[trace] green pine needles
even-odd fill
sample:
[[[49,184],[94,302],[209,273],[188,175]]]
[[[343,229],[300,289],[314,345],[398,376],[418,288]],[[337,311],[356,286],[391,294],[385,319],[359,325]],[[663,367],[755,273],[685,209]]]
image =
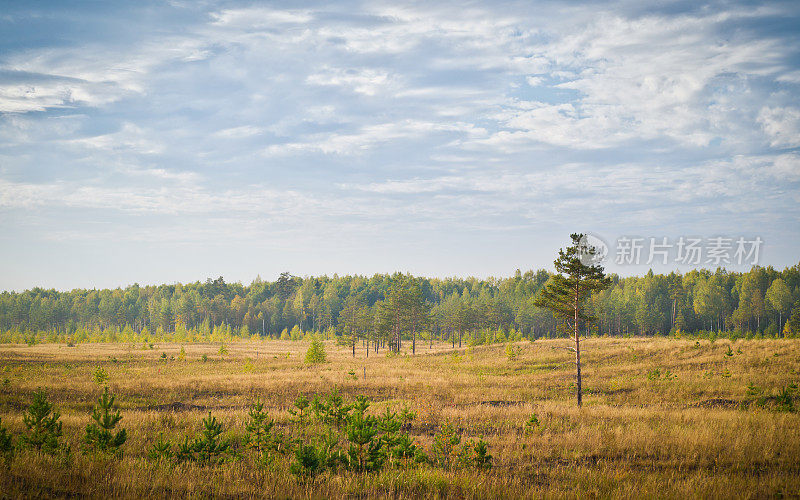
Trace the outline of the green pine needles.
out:
[[[611,279],[604,274],[604,270],[596,258],[598,250],[589,243],[585,234],[571,234],[572,245],[564,249],[560,249],[558,257],[554,262],[557,273],[542,287],[535,297],[533,302],[536,306],[549,309],[564,321],[564,325],[571,329],[575,344],[575,348],[568,348],[575,353],[577,406],[582,406],[582,386],[580,352],[580,323],[587,325],[597,319],[587,312],[583,304],[592,293],[601,291],[611,286]]]
[[[171,443],[164,439],[163,433],[159,433],[159,439],[152,446],[148,454],[148,455],[152,460],[161,461],[166,461],[172,458],[173,452]]]
[[[241,437],[224,438],[223,424],[209,412],[195,438],[184,435],[178,442],[170,442],[161,432],[146,454],[161,467],[188,462],[204,466],[214,466],[229,459],[248,460],[254,465],[272,468],[288,465],[288,471],[303,481],[310,480],[322,473],[333,473],[339,470],[367,473],[388,469],[410,469],[424,464],[449,470],[470,467],[486,471],[493,465],[486,441],[463,441],[459,431],[448,422],[437,433],[429,457],[408,432],[416,415],[407,408],[396,410],[386,406],[381,413],[370,414],[371,401],[365,396],[359,396],[349,401],[335,388],[323,396],[315,395],[311,402],[304,395],[297,398],[291,422],[278,424],[267,412],[261,400],[252,404]],[[92,421],[86,428],[83,451],[121,458],[127,435],[125,429],[117,430],[122,417],[114,405],[114,397],[106,387],[92,413]],[[54,450],[58,445],[57,438],[60,434],[59,416],[48,402],[43,392],[38,390],[26,417],[26,425],[38,431],[25,438],[27,443],[40,443],[41,450]],[[13,452],[12,436],[0,424],[0,454],[9,463]]]
[[[39,388],[33,394],[33,400],[23,416],[23,422],[27,429],[27,435],[22,437],[22,444],[39,452],[53,454],[57,451],[59,444],[58,440],[62,433],[62,424],[59,420],[60,414],[48,400],[46,392]]]
[[[366,411],[369,406],[368,398],[359,395],[354,406],[354,412],[350,417],[346,431],[350,446],[348,452],[350,465],[353,470],[360,471],[370,471],[379,469],[383,464],[385,455],[382,449],[382,443],[380,439],[375,439],[378,432],[380,423],[377,418],[371,415],[366,415]]]
[[[93,422],[87,425],[84,438],[85,452],[98,452],[122,457],[122,446],[128,438],[125,428],[115,432],[116,425],[123,419],[120,413],[114,406],[115,396],[110,394],[108,387],[105,387],[104,392],[98,400],[98,404],[94,408],[92,415]]]
[[[0,419],[0,456],[3,460],[6,465],[9,465],[14,455],[15,450],[13,444],[13,440],[12,436],[8,431],[2,424],[2,419]]]
[[[327,355],[324,346],[322,342],[319,338],[315,336],[312,340],[311,344],[306,354],[305,358],[305,362],[309,364],[318,364],[323,363],[327,360]]]
[[[196,462],[202,465],[215,465],[223,460],[223,454],[229,450],[231,442],[221,439],[223,428],[222,424],[209,412],[208,417],[202,420],[202,429],[200,435],[193,440],[185,436],[183,442],[178,442],[173,452],[172,444],[164,440],[163,434],[159,434],[159,440],[152,445],[149,454],[150,458],[157,461],[165,461],[173,457],[179,462]]]
[[[200,437],[195,440],[194,445],[194,450],[198,462],[202,464],[213,464],[219,460],[221,454],[228,450],[230,443],[220,439],[223,429],[222,424],[215,419],[209,411],[208,417],[202,420],[203,427]]]
[[[274,430],[275,424],[274,420],[265,412],[263,403],[258,401],[251,406],[249,413],[249,419],[245,425],[246,434],[244,438],[245,444],[256,452],[259,456],[260,460],[263,464],[267,464],[271,462],[274,453],[284,453],[287,446],[284,435]]]

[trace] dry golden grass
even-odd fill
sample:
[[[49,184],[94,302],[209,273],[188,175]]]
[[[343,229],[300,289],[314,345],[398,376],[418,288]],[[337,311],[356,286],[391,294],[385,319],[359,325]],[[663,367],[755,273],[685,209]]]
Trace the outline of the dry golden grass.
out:
[[[107,496],[366,497],[462,497],[466,498],[579,497],[734,497],[797,496],[800,491],[800,413],[781,411],[768,400],[760,407],[746,393],[749,383],[762,389],[767,396],[800,379],[800,342],[791,340],[715,341],[592,338],[584,340],[584,408],[574,406],[574,369],[565,339],[519,343],[523,351],[514,361],[508,359],[502,345],[451,350],[448,345],[423,346],[415,356],[386,357],[383,352],[365,359],[363,348],[354,360],[347,349],[326,344],[330,362],[313,367],[302,363],[307,343],[283,341],[243,342],[226,345],[228,354],[219,354],[220,344],[186,344],[186,360],[178,361],[181,344],[157,345],[152,349],[120,344],[0,346],[0,416],[4,425],[17,435],[23,431],[22,414],[37,386],[45,388],[63,416],[65,442],[72,446],[72,461],[21,451],[8,468],[0,470],[2,496]],[[388,469],[373,474],[327,473],[311,481],[299,481],[289,474],[286,461],[277,461],[271,469],[257,466],[250,457],[217,466],[160,465],[145,458],[159,431],[174,440],[197,432],[200,420],[209,410],[222,421],[230,436],[241,435],[249,404],[259,397],[280,426],[288,422],[291,403],[299,394],[325,393],[335,386],[351,398],[362,393],[372,398],[374,412],[406,404],[418,414],[410,432],[427,449],[438,426],[449,419],[468,438],[486,437],[496,461],[488,474],[468,469],[450,472],[427,467],[406,470]],[[108,372],[111,391],[117,395],[129,436],[123,461],[100,460],[80,454],[80,441],[93,404],[101,390],[91,376],[99,365]],[[531,429],[524,424],[535,412],[541,425]],[[177,412],[162,406],[180,402]]]

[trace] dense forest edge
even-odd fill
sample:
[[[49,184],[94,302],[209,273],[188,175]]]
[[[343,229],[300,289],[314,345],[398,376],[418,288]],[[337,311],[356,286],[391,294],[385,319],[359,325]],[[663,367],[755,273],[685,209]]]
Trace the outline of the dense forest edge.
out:
[[[438,340],[461,346],[516,340],[566,336],[559,319],[549,311],[534,305],[536,295],[553,276],[547,270],[516,272],[509,278],[427,278],[398,273],[366,276],[296,277],[285,271],[274,283],[257,278],[248,286],[238,283],[226,283],[222,277],[186,284],[150,286],[131,285],[125,288],[60,291],[40,288],[0,294],[0,343],[62,342],[66,343],[166,341],[182,342],[272,338],[299,340],[315,334],[350,346],[375,350],[385,348],[399,353],[401,347],[415,350],[418,344]],[[591,295],[586,304],[587,312],[597,319],[583,330],[585,334],[606,336],[663,335],[792,338],[800,336],[800,264],[780,270],[756,266],[747,272],[696,270],[685,273],[655,274],[651,271],[640,277],[611,276],[612,286]]]

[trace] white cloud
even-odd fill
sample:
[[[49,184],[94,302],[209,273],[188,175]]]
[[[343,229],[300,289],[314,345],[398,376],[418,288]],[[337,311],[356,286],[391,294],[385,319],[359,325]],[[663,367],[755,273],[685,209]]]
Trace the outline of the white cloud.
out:
[[[716,32],[720,23],[749,15],[753,12],[742,11],[711,15],[667,17],[653,16],[634,19],[605,15],[563,36],[555,36],[549,42],[532,45],[529,50],[538,57],[549,62],[549,73],[568,79],[552,88],[573,90],[578,93],[570,102],[553,104],[522,102],[518,99],[509,100],[497,117],[504,129],[480,144],[494,145],[508,151],[534,146],[538,143],[589,149],[614,146],[633,140],[670,139],[689,146],[706,146],[717,137],[729,138],[735,131],[743,106],[753,106],[752,100],[738,101],[739,109],[725,108],[714,103],[724,102],[729,92],[749,92],[750,88],[730,90],[718,85],[717,81],[730,75],[776,76],[782,71],[781,60],[787,52],[779,40],[722,40]],[[532,85],[541,85],[541,79],[534,77]]]
[[[339,86],[351,89],[354,92],[369,96],[373,96],[381,92],[389,90],[396,85],[388,72],[378,69],[354,69],[326,68],[323,72],[311,74],[307,77],[306,82],[313,85],[330,86]]]
[[[408,120],[364,126],[358,132],[347,134],[342,133],[320,134],[310,137],[308,141],[272,145],[265,149],[264,154],[268,156],[310,152],[317,152],[342,155],[357,154],[373,148],[384,143],[417,138],[430,134],[441,133],[462,135],[468,137],[480,137],[486,135],[486,130],[468,123],[442,123],[414,120]]]
[[[231,138],[235,139],[255,136],[261,134],[264,129],[250,125],[242,125],[244,126],[233,127],[220,130],[214,133],[215,136],[226,138]]]
[[[37,47],[6,46],[0,62],[0,200],[10,235],[38,230],[25,225],[22,213],[42,218],[41,232],[80,240],[81,228],[65,215],[75,211],[131,226],[142,220],[164,221],[199,239],[245,232],[282,234],[282,224],[316,235],[342,228],[367,227],[374,233],[389,234],[401,219],[437,237],[457,227],[480,231],[518,228],[535,222],[546,233],[568,221],[660,227],[689,222],[702,230],[783,220],[799,213],[800,162],[794,148],[800,146],[796,36],[767,29],[761,18],[796,15],[777,4],[764,7],[734,4],[675,13],[624,3],[457,4],[427,3],[304,4],[302,8],[234,7],[186,2],[178,15],[149,15],[119,39],[107,29],[77,33],[67,46],[57,32]]]
[[[263,7],[249,7],[251,8],[228,9],[215,13],[211,14],[214,25],[229,28],[254,30],[261,29],[268,29],[289,24],[303,24],[309,22],[312,18],[310,11],[294,10],[280,10]]]
[[[166,146],[162,141],[154,139],[151,133],[130,122],[125,122],[120,130],[116,132],[71,140],[70,143],[94,149],[113,151],[129,151],[140,154],[148,154],[153,155],[161,153],[165,150]]]
[[[536,87],[541,86],[544,81],[544,78],[539,76],[530,76],[526,77],[526,82],[529,86],[534,87]]]
[[[783,107],[779,108],[763,107],[758,116],[758,121],[769,138],[771,147],[800,147],[800,109],[793,107]]]

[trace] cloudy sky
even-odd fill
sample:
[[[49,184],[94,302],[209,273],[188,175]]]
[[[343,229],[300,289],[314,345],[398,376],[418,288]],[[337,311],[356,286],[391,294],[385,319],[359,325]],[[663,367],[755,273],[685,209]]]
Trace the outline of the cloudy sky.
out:
[[[782,3],[677,1],[649,9],[640,2],[330,2],[243,3],[233,2],[56,2],[2,2],[0,9],[0,289],[114,287],[134,283],[186,282],[221,275],[229,281],[275,278],[284,269],[298,275],[405,271],[432,276],[509,275],[517,268],[551,268],[555,253],[573,231],[592,232],[613,246],[620,237],[762,238],[759,263],[782,268],[800,260],[800,12],[795,1]],[[685,269],[670,255],[668,264],[624,266],[609,258],[608,269],[624,274]]]

